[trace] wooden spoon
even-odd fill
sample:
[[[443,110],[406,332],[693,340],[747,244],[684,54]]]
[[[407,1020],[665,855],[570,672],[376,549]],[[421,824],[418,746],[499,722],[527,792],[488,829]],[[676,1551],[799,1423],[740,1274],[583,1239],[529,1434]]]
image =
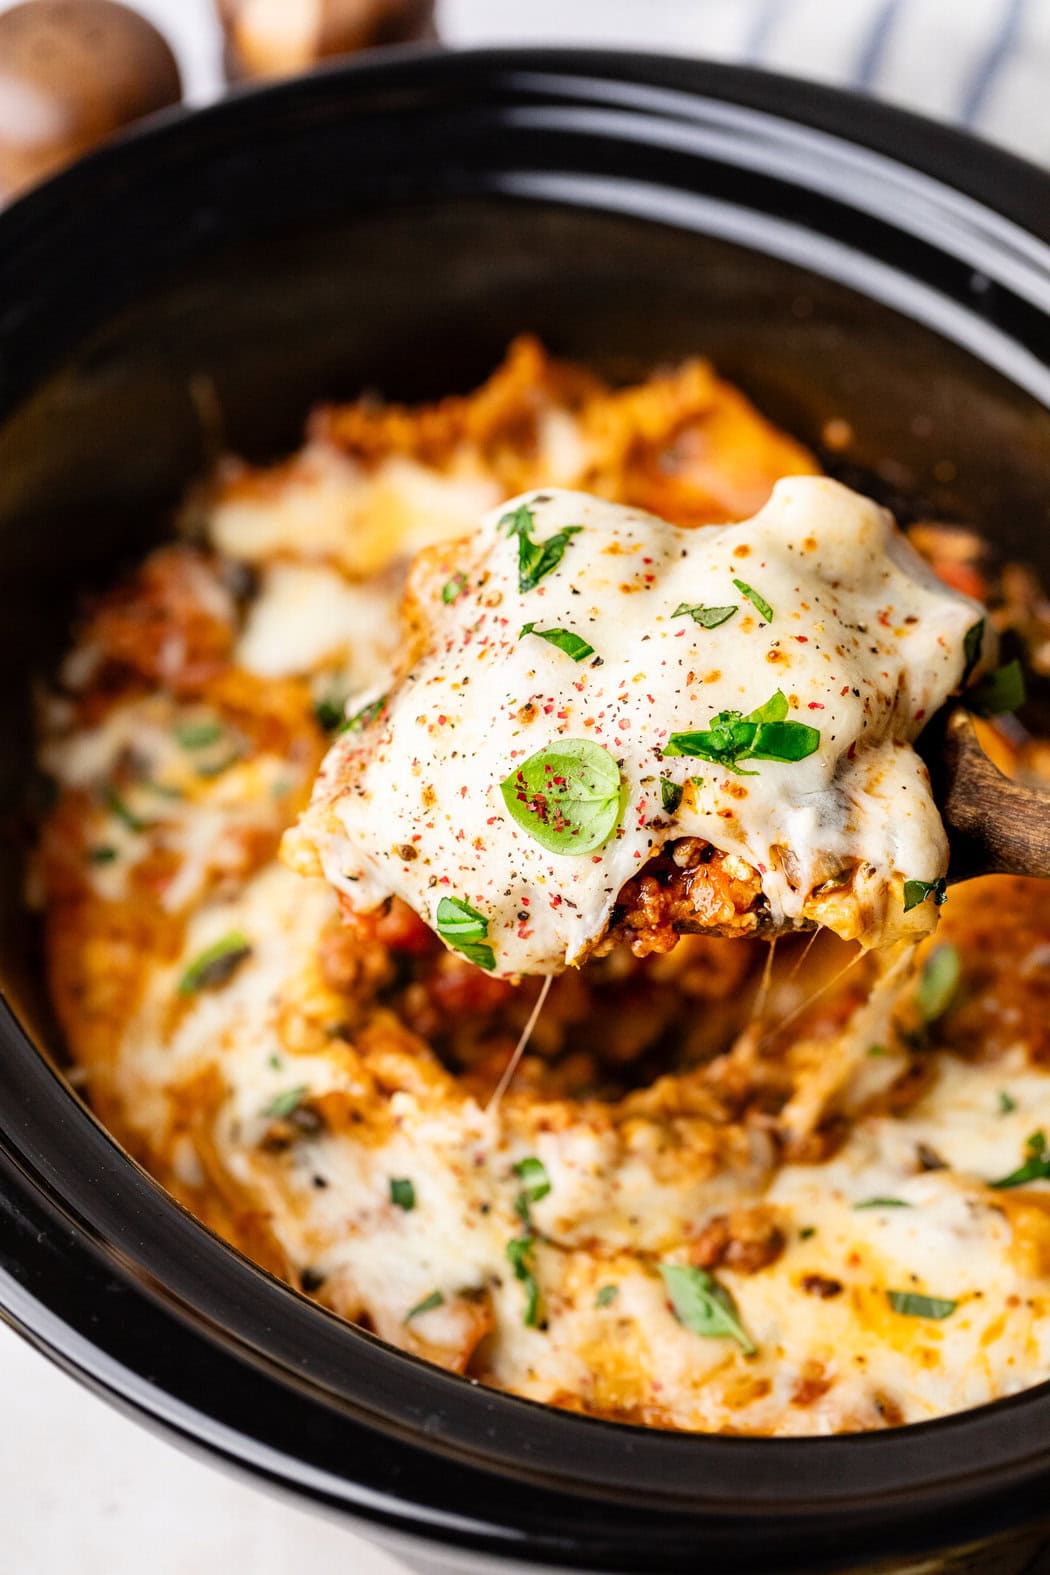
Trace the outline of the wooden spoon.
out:
[[[1022,786],[1006,777],[982,750],[970,715],[957,706],[945,718],[942,747],[933,774],[935,791],[950,840],[949,884],[991,872],[1050,878],[1050,793]]]

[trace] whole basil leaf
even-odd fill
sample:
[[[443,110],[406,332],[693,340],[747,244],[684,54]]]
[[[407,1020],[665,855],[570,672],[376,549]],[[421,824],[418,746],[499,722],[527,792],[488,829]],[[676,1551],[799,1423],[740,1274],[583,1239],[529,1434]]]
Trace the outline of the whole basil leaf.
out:
[[[755,1355],[757,1349],[744,1327],[732,1297],[707,1271],[695,1267],[660,1263],[658,1267],[678,1321],[693,1332],[704,1337],[735,1339],[746,1355]]]
[[[591,852],[606,842],[618,824],[622,811],[622,787],[620,770],[614,758],[601,746],[587,739],[558,739],[517,766],[500,785],[503,800],[514,821],[545,849],[559,854],[579,855]]]

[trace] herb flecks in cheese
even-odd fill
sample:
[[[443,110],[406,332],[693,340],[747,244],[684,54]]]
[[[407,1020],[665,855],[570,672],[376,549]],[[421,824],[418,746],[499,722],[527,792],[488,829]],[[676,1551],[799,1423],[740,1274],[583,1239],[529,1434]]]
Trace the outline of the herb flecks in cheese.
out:
[[[529,495],[488,516],[474,536],[418,561],[408,592],[411,659],[387,691],[385,707],[339,738],[323,766],[312,809],[286,843],[292,863],[317,868],[362,911],[396,893],[461,951],[465,948],[437,922],[443,899],[466,901],[487,926],[468,942],[491,950],[497,974],[554,973],[585,958],[606,931],[621,888],[669,841],[693,836],[752,865],[773,925],[797,923],[816,891],[852,871],[853,935],[870,945],[930,929],[936,920],[935,902],[915,903],[906,918],[903,887],[940,889],[948,847],[924,766],[911,745],[927,720],[957,687],[975,647],[979,605],[938,582],[880,507],[830,480],[798,476],[778,483],[767,506],[744,523],[690,530],[582,494],[550,491]],[[601,656],[568,661],[564,642],[521,637],[524,629],[571,632]],[[443,595],[453,564],[465,586],[451,601]],[[696,756],[711,768],[694,777]]]

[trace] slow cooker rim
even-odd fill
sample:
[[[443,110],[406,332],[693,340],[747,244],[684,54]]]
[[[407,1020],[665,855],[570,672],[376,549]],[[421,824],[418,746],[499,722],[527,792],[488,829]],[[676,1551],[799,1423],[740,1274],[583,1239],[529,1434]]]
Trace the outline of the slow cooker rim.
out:
[[[243,92],[226,103],[195,112],[166,114],[150,127],[133,132],[28,197],[0,217],[0,254],[16,254],[20,243],[41,232],[86,181],[120,181],[122,167],[167,139],[188,138],[205,122],[212,129],[234,125],[246,105],[254,115],[269,105],[320,102],[334,88],[400,84],[406,87],[474,73],[481,79],[523,77],[533,92],[536,74],[592,81],[636,82],[644,89],[653,77],[663,77],[662,86],[738,104],[746,111],[751,99],[772,100],[774,107],[754,111],[765,117],[783,115],[788,125],[809,124],[857,147],[873,147],[882,157],[894,139],[921,141],[929,156],[924,168],[940,181],[945,162],[963,165],[964,175],[954,185],[984,203],[993,189],[1000,200],[987,206],[1045,242],[1050,236],[1050,223],[1034,224],[1028,209],[1050,190],[1048,178],[1012,157],[887,106],[860,105],[848,95],[750,71],[658,56],[627,56],[614,51],[521,50],[391,53],[380,59],[330,67],[303,80]],[[800,1462],[808,1456],[842,1464],[844,1449],[857,1459],[892,1451],[908,1484],[901,1484],[902,1526],[907,1522],[903,1504],[926,1495],[969,1500],[975,1515],[982,1495],[999,1493],[1004,1477],[1014,1474],[1005,1491],[1025,1498],[1045,1487],[1048,1471],[1037,1437],[1040,1423],[1050,1419],[1050,1384],[994,1404],[894,1434],[871,1434],[842,1439],[760,1440],[667,1436],[640,1429],[610,1429],[602,1423],[551,1412],[511,1397],[484,1395],[511,1429],[526,1412],[539,1416],[586,1452],[602,1433],[618,1432],[630,1453],[660,1450],[665,1458],[682,1443],[697,1461],[704,1450],[723,1452],[737,1474],[739,1461],[758,1448],[779,1456],[778,1473],[790,1476],[789,1454]],[[8,1210],[17,1194],[16,1212],[28,1219],[36,1210],[49,1219],[51,1229],[82,1235],[79,1247],[90,1256],[110,1255],[109,1271],[125,1293],[131,1282],[109,1247],[90,1242],[90,1186],[71,1212],[56,1173],[49,1177],[39,1168],[46,1152],[46,1133],[37,1130],[13,1071],[28,1055],[43,1070],[39,1053],[12,1017],[3,1022],[5,1054],[0,1077],[5,1115],[0,1143],[8,1184]],[[125,1177],[125,1204],[182,1212],[112,1144],[89,1113],[56,1088],[46,1094],[39,1082],[35,1088],[53,1110],[66,1099],[67,1132],[98,1165],[107,1149]],[[70,1352],[32,1327],[33,1311],[26,1280],[32,1278],[32,1250],[23,1239],[18,1250],[3,1253],[4,1282],[0,1298],[11,1317],[70,1366],[78,1365]],[[922,1454],[938,1438],[964,1437],[963,1454],[975,1449],[980,1433],[991,1433],[1003,1448],[994,1465],[974,1469],[972,1474],[922,1478]],[[464,1398],[471,1395],[470,1387],[341,1325],[340,1338],[351,1342],[375,1364],[410,1375],[414,1386],[433,1389],[446,1405],[453,1384]],[[314,1319],[326,1317],[234,1253],[185,1215],[185,1225],[208,1242],[208,1255],[224,1255],[257,1281],[259,1297],[269,1308],[292,1307]],[[831,1483],[818,1505],[801,1502],[796,1491],[786,1490],[774,1511],[797,1523],[815,1510],[828,1511],[828,1498],[846,1512],[846,1498],[863,1498],[864,1492],[837,1496]],[[696,1486],[675,1495],[678,1511],[693,1521],[716,1511],[710,1502],[695,1510]],[[568,1473],[563,1459],[540,1470],[539,1478],[558,1479],[561,1495],[568,1491]],[[145,1305],[159,1293],[140,1279],[131,1297]],[[1023,1446],[1011,1455],[1007,1446],[1020,1418],[1025,1421]],[[464,1529],[426,1524],[427,1534],[457,1537]],[[525,1499],[541,1490],[535,1474],[526,1473]],[[357,1503],[360,1514],[390,1515],[393,1511]],[[506,1466],[478,1461],[478,1468],[503,1471]],[[1005,204],[1004,191],[1015,183],[1013,204]],[[597,1487],[580,1479],[581,1498]],[[132,1403],[148,1412],[149,1402],[140,1394]],[[848,107],[849,136],[840,130]],[[535,1498],[522,1506],[534,1518]],[[257,1356],[252,1356],[250,1371],[258,1378]],[[309,1490],[323,1497],[326,1491],[316,1484]],[[402,1499],[396,1517],[407,1513]],[[239,1364],[240,1379],[250,1369]],[[25,1120],[16,1121],[20,1103]]]

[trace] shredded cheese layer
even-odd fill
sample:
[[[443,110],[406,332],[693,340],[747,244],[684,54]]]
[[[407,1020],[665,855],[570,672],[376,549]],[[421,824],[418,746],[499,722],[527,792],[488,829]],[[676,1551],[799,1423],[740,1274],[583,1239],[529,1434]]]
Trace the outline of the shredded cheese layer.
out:
[[[303,454],[263,472],[229,462],[190,499],[184,540],[160,549],[92,606],[40,714],[40,762],[58,785],[31,883],[43,909],[50,989],[71,1050],[70,1076],[125,1146],[210,1227],[309,1296],[406,1350],[505,1390],[605,1418],[751,1434],[825,1434],[922,1420],[1018,1391],[1046,1376],[1050,1339],[1050,911],[1046,884],[1001,878],[951,890],[937,935],[887,970],[830,935],[779,941],[769,972],[762,942],[686,937],[672,953],[641,958],[622,945],[555,979],[519,1072],[497,1109],[488,1104],[537,996],[449,951],[399,900],[348,925],[328,884],[290,872],[277,856],[353,692],[373,684],[394,659],[405,554],[472,529],[478,512],[530,489],[564,485],[694,528],[754,516],[780,477],[812,474],[814,461],[698,362],[618,391],[522,342],[479,393],[415,411],[369,402],[316,413]],[[993,621],[1050,650],[1038,589],[989,571],[972,536],[925,524],[914,538],[948,582],[993,605]],[[1036,775],[1047,751],[984,732],[1006,769]],[[576,667],[563,651],[533,638],[532,668]],[[783,613],[750,559],[740,577]],[[661,771],[703,775],[705,763],[672,756]],[[947,655],[943,675],[910,674],[908,685],[954,681]],[[689,621],[681,645],[712,633]]]

